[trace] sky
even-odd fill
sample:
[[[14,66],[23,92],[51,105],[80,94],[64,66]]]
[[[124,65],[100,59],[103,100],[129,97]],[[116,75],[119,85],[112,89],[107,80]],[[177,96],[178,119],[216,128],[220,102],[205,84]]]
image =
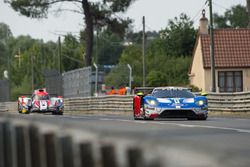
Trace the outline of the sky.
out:
[[[16,12],[3,2],[5,0],[0,0],[0,22],[7,24],[10,28],[14,36],[16,37],[20,35],[29,35],[34,38],[38,39],[42,39],[45,41],[50,41],[48,40],[56,41],[59,35],[64,35],[68,33],[78,34],[79,30],[83,29],[84,26],[83,15],[71,12],[64,12],[60,14],[54,12],[47,17],[49,18],[39,20],[35,19],[31,19],[21,15]],[[166,28],[169,19],[174,19],[172,18],[177,17],[182,13],[187,14],[194,23],[194,27],[198,28],[199,19],[201,15],[201,11],[206,6],[206,16],[209,17],[207,5],[205,6],[206,0],[136,0],[124,14],[119,14],[120,17],[129,17],[134,20],[133,25],[134,31],[140,31],[142,28],[142,17],[145,16],[146,24],[146,31],[160,30]],[[237,4],[246,5],[246,0],[213,0],[213,12],[215,13],[224,14],[225,10],[228,9]],[[65,8],[69,7],[73,9],[78,8],[74,5],[70,6],[69,4],[67,4],[60,6],[56,6],[50,11],[54,11],[59,7]]]

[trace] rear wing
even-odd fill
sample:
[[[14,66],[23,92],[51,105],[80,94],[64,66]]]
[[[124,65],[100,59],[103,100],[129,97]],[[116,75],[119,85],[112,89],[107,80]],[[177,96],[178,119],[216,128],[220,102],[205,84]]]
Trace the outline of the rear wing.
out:
[[[144,95],[151,94],[154,88],[155,87],[138,87],[134,88],[134,94],[136,95],[138,93],[143,93]]]

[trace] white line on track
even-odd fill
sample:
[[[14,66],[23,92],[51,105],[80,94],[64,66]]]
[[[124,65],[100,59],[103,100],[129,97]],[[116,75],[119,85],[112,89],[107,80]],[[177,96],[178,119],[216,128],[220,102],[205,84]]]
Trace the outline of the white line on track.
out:
[[[126,122],[140,124],[151,124],[164,125],[168,125],[181,127],[188,128],[199,128],[214,129],[221,130],[234,131],[240,133],[246,133],[250,134],[250,130],[246,129],[233,128],[229,127],[219,127],[215,126],[199,125],[186,124],[176,123],[165,122],[143,121],[128,120],[124,119],[120,119],[104,118],[100,118],[97,120],[104,121],[109,121]],[[82,118],[87,119],[91,119],[91,118],[84,116],[80,118]],[[78,118],[80,117],[77,117],[71,116],[71,118]]]
[[[200,128],[213,129],[224,130],[235,131],[241,133],[250,133],[250,130],[244,129],[235,128],[225,127],[210,126],[200,125],[191,125],[175,123],[166,123],[158,122],[154,122],[154,124],[167,125],[172,125],[181,127],[192,128]]]
[[[127,122],[141,124],[152,124],[165,125],[169,125],[181,127],[190,128],[200,128],[213,129],[222,130],[235,131],[241,133],[249,133],[250,135],[250,130],[246,129],[233,128],[227,127],[208,126],[204,125],[198,125],[186,124],[174,123],[160,122],[156,122],[148,121],[150,122],[144,121],[135,121],[131,120],[115,119],[107,119],[105,120],[112,121]],[[105,119],[101,119],[99,120],[103,120]]]

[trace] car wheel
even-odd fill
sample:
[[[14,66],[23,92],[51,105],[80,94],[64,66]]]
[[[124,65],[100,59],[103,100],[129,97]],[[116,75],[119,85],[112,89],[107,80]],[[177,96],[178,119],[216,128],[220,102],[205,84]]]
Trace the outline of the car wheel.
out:
[[[143,120],[143,118],[141,117],[136,117],[134,114],[134,120]]]
[[[30,110],[27,110],[25,114],[30,114]]]
[[[189,117],[188,120],[206,120],[207,118],[207,116],[200,116],[196,117]]]
[[[144,117],[144,120],[152,120],[150,121],[154,120],[154,118],[150,118]]]
[[[52,115],[63,115],[63,112],[52,112]]]
[[[207,118],[207,116],[202,116],[204,117],[199,118],[199,120],[206,120]]]

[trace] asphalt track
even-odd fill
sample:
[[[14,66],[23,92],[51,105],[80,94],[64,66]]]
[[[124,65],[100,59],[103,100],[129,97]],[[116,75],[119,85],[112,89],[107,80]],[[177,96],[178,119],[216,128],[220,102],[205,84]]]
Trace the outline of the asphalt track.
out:
[[[132,117],[126,116],[74,116],[66,115],[61,117],[47,116],[56,119],[63,120],[63,122],[73,122],[77,124],[77,126],[105,135],[114,135],[116,136],[130,138],[139,142],[142,141],[148,141],[159,144],[169,149],[171,154],[167,156],[177,160],[181,157],[186,157],[190,165],[190,161],[199,161],[203,162],[212,163],[211,165],[217,166],[250,166],[250,119],[234,118],[210,117],[205,121],[190,121],[183,119],[170,119],[150,121],[135,121]]]
[[[161,153],[167,156],[166,160],[167,166],[218,166],[233,167],[250,166],[250,119],[221,117],[210,117],[205,121],[190,121],[183,119],[169,119],[149,121],[136,121],[130,116],[97,116],[91,115],[87,116],[71,115],[56,116],[52,115],[42,114],[40,115],[47,121],[52,121],[55,123],[61,123],[65,126],[71,126],[76,128],[88,130],[92,132],[97,133],[104,137],[112,136],[129,139],[139,142],[149,142],[158,146],[163,152]],[[35,116],[40,114],[31,114],[24,116],[28,118]]]

